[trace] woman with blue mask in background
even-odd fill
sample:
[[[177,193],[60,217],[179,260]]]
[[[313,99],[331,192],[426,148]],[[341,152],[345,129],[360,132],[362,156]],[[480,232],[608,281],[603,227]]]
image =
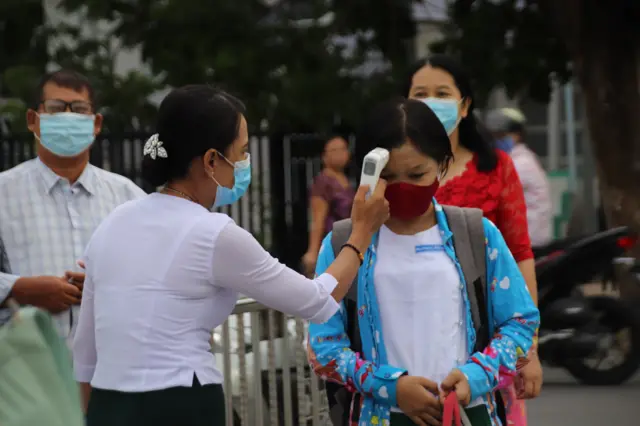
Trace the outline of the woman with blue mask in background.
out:
[[[248,131],[242,103],[231,95],[206,85],[192,85],[173,90],[160,105],[155,133],[144,145],[143,176],[154,187],[163,187],[160,191],[120,206],[100,224],[88,244],[83,259],[86,266],[86,276],[79,321],[73,347],[74,370],[87,403],[87,426],[211,426],[225,424],[225,405],[222,387],[223,375],[217,368],[208,342],[213,329],[223,323],[231,313],[240,294],[250,297],[265,305],[313,322],[325,322],[339,310],[338,303],[347,292],[373,235],[390,214],[384,196],[384,181],[366,201],[366,186],[358,191],[351,217],[355,224],[348,243],[324,275],[309,279],[286,267],[264,250],[251,234],[237,225],[226,214],[209,212],[212,207],[233,202],[246,190],[250,176],[248,152]]]
[[[477,124],[474,114],[474,97],[469,79],[462,67],[451,58],[444,55],[434,55],[416,62],[404,83],[403,94],[413,99],[421,100],[429,106],[439,118],[449,136],[454,159],[441,180],[436,197],[439,202],[446,205],[481,208],[486,218],[490,219],[500,230],[525,279],[533,299],[537,304],[537,286],[534,260],[527,225],[527,212],[522,186],[512,160],[508,154],[496,148],[489,132]],[[518,380],[524,383],[517,391],[509,379],[502,384],[502,392],[509,422],[516,426],[527,425],[523,402],[517,398],[533,398],[539,394],[542,383],[542,370],[534,345],[527,358],[521,360],[521,365],[528,364],[519,371]]]

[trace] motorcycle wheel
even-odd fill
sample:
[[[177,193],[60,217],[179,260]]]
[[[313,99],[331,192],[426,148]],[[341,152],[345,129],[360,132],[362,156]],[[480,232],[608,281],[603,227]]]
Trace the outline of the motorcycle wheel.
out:
[[[572,360],[565,365],[570,374],[583,384],[597,386],[612,386],[621,384],[631,378],[640,367],[640,320],[633,309],[618,299],[604,296],[587,297],[590,307],[601,315],[601,324],[610,329],[612,333],[618,332],[625,329],[629,329],[629,338],[628,347],[623,362],[609,369],[601,370],[588,364],[587,359]]]

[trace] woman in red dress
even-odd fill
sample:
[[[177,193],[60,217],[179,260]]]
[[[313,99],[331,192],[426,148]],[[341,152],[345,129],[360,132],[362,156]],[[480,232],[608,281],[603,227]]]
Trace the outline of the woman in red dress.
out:
[[[440,184],[436,198],[441,204],[481,208],[488,219],[498,227],[518,264],[533,298],[537,304],[537,286],[533,256],[527,225],[526,208],[522,186],[509,155],[495,148],[489,135],[480,128],[474,117],[473,95],[469,81],[462,68],[448,56],[434,55],[417,63],[406,82],[404,92],[408,97],[423,100],[436,114],[449,134],[454,158]],[[516,391],[512,385],[502,391],[509,425],[521,426],[526,424],[524,404],[519,398],[533,398],[539,394],[542,381],[542,370],[534,347],[528,355],[529,363],[520,370],[518,379],[522,384]]]

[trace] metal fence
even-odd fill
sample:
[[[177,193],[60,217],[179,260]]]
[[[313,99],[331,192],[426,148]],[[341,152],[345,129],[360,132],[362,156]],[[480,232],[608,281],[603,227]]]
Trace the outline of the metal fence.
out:
[[[232,206],[220,209],[231,216],[239,225],[253,233],[260,242],[267,248],[271,248],[273,242],[271,220],[272,205],[270,159],[270,144],[269,137],[265,135],[257,135],[250,138],[250,149],[252,157],[252,163],[253,183],[245,196],[237,203]],[[92,164],[103,169],[122,175],[130,179],[148,193],[156,190],[143,180],[141,171],[143,152],[143,146],[150,134],[146,133],[127,133],[115,135],[102,135],[98,137],[91,148],[90,159]],[[32,134],[16,134],[0,139],[0,171],[7,170],[36,156],[34,139]]]
[[[323,382],[316,377],[308,366],[306,353],[304,321],[286,316],[265,307],[252,300],[241,300],[228,320],[213,332],[212,347],[218,368],[224,372],[224,383],[226,400],[227,426],[249,425],[255,426],[329,426],[328,408]]]
[[[282,162],[272,175],[275,183],[272,188],[281,188],[282,198],[278,199],[274,213],[274,233],[284,229],[286,233],[286,246],[281,248],[278,253],[289,266],[296,266],[300,258],[307,250],[310,215],[308,210],[309,206],[309,189],[313,179],[322,170],[322,163],[321,156],[325,140],[320,135],[314,134],[290,134],[282,137],[272,143],[272,149]],[[354,184],[359,171],[357,158],[348,168],[347,172]],[[355,137],[348,137],[351,152],[355,154]]]
[[[252,183],[248,192],[237,204],[220,209],[232,217],[239,225],[253,233],[266,249],[290,267],[297,268],[301,257],[306,250],[309,225],[308,202],[308,189],[313,178],[321,170],[321,155],[324,139],[316,134],[263,134],[253,134],[249,141],[252,161]],[[156,189],[143,182],[141,170],[143,146],[150,133],[131,132],[119,134],[100,134],[91,148],[91,163],[101,168],[127,177],[149,193]],[[34,137],[29,132],[0,137],[0,171],[7,170],[36,156]],[[357,162],[350,175],[357,176]],[[353,152],[355,144],[354,138],[349,139]]]

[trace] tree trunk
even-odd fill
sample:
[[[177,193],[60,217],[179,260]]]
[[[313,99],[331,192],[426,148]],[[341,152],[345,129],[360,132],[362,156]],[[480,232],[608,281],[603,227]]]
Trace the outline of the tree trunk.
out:
[[[599,0],[548,0],[541,5],[547,8],[558,32],[565,41],[571,54],[575,74],[580,84],[586,104],[587,117],[604,207],[609,224],[613,226],[627,225],[640,234],[640,25],[640,1],[630,0],[603,1]],[[621,291],[624,298],[640,298],[640,291],[624,287]],[[640,244],[633,253],[636,258],[640,258]]]
[[[597,166],[602,196],[607,217],[612,225],[629,225],[640,233],[640,96],[639,89],[640,81],[636,59],[640,53],[631,51],[626,58],[612,57],[609,50],[603,46],[585,55],[576,70],[585,98],[588,124]]]
[[[640,233],[640,27],[637,23],[640,19],[640,3],[633,0],[618,0],[614,2],[603,2],[599,0],[548,0],[541,5],[547,8],[559,34],[566,42],[572,57],[574,69],[585,99],[587,118],[605,210],[611,225],[628,225]]]

